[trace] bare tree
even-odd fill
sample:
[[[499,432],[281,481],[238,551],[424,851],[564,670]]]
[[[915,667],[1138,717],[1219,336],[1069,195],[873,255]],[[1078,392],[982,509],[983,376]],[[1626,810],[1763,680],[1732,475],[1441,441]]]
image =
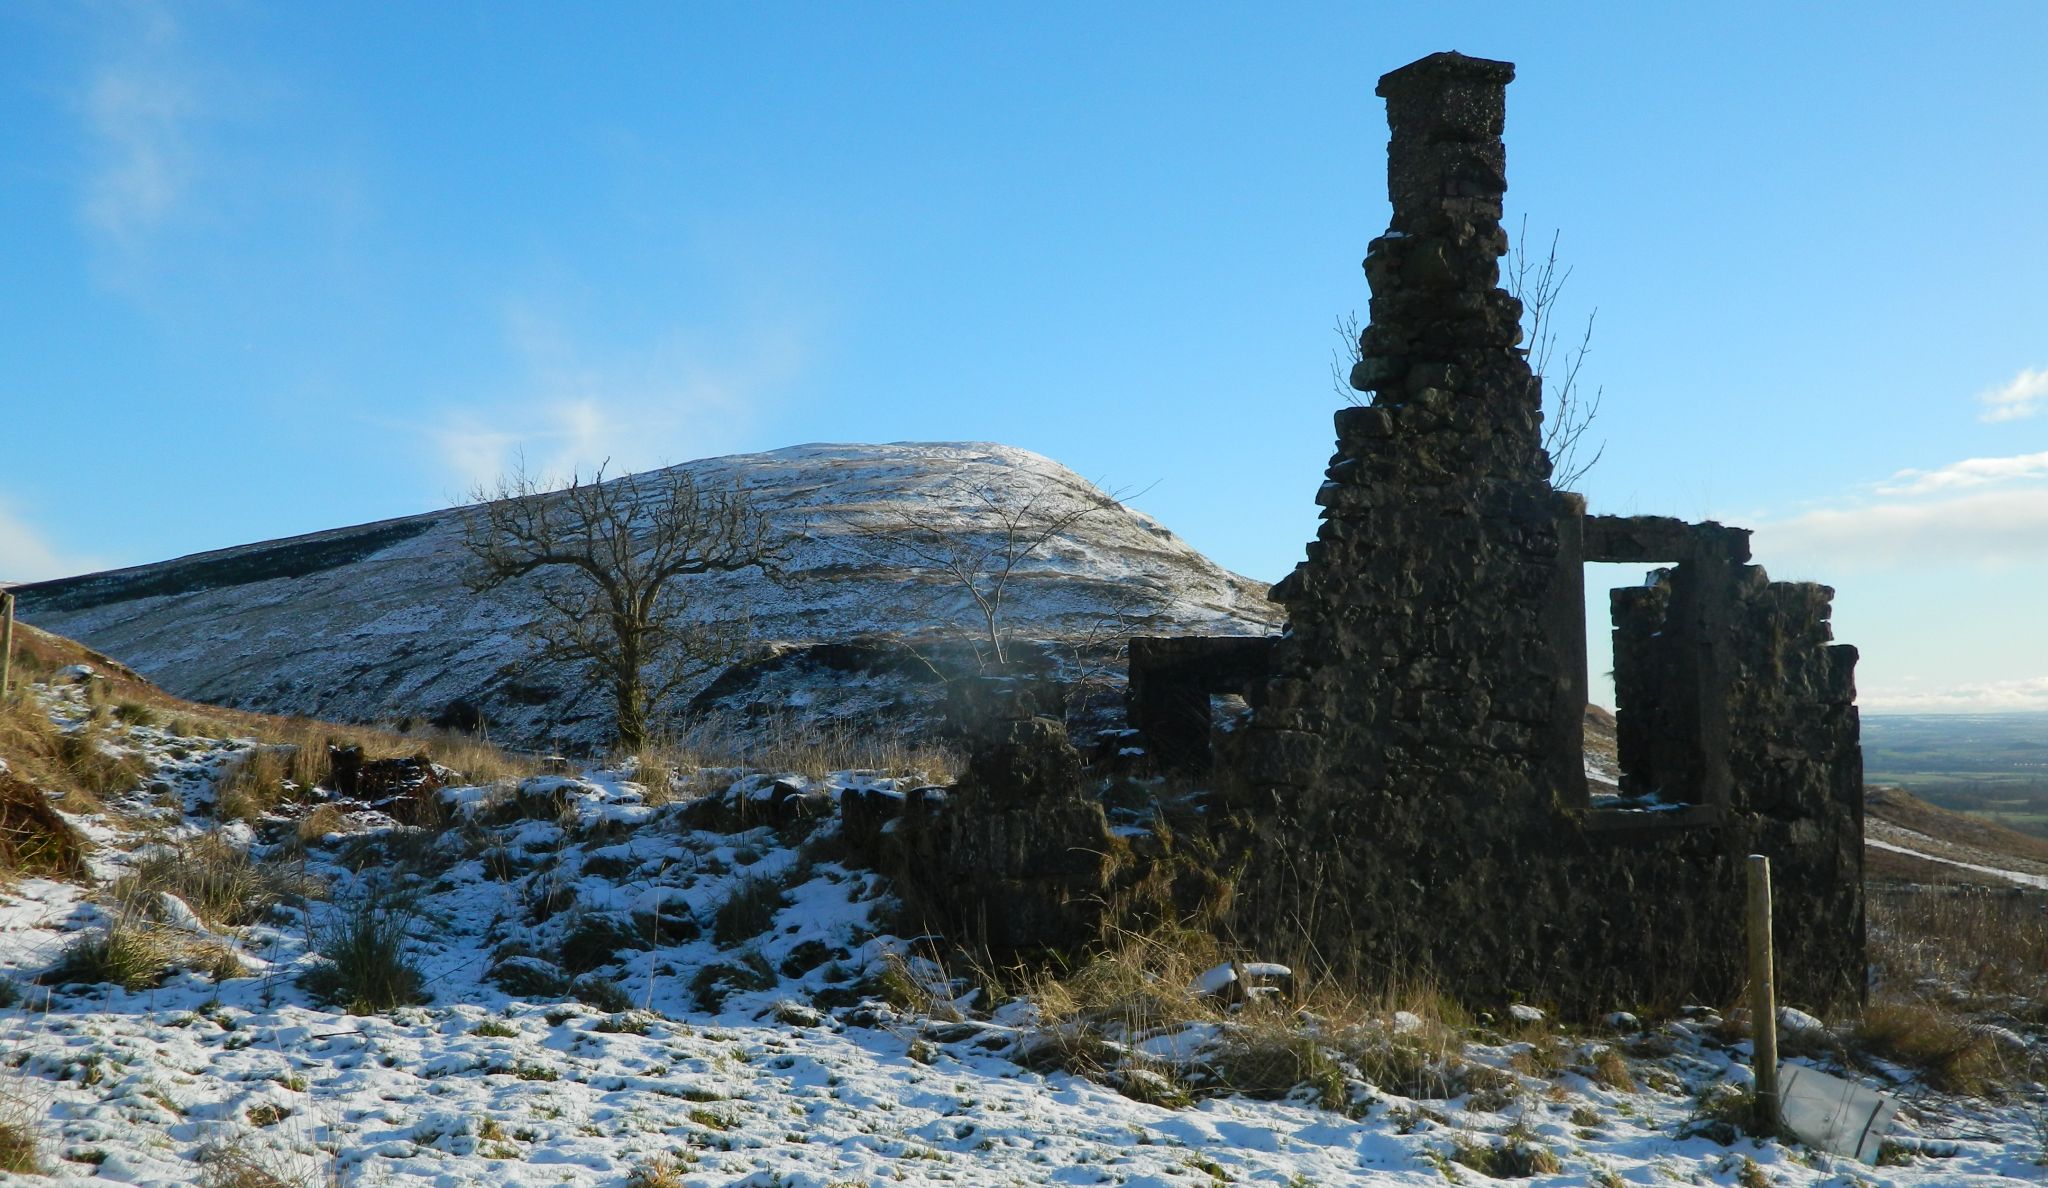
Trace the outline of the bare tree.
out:
[[[1531,368],[1544,385],[1545,405],[1543,447],[1553,461],[1552,485],[1568,489],[1582,479],[1604,455],[1604,442],[1593,446],[1591,457],[1580,458],[1586,434],[1599,414],[1604,386],[1587,396],[1579,384],[1581,369],[1588,355],[1597,309],[1589,313],[1576,347],[1559,352],[1556,327],[1557,305],[1572,268],[1560,265],[1557,253],[1558,233],[1554,232],[1546,257],[1537,262],[1526,249],[1526,217],[1502,277],[1509,292],[1523,303],[1524,342]],[[1335,331],[1344,345],[1332,353],[1331,370],[1333,388],[1350,403],[1359,403],[1359,393],[1351,387],[1349,377],[1362,356],[1360,328],[1355,312],[1337,318]]]
[[[1580,372],[1589,352],[1597,309],[1589,312],[1576,346],[1559,353],[1556,326],[1557,302],[1572,270],[1567,266],[1560,269],[1557,251],[1559,233],[1554,231],[1546,256],[1538,262],[1528,251],[1526,240],[1527,221],[1524,217],[1504,280],[1510,293],[1523,303],[1524,340],[1531,368],[1543,382],[1547,405],[1543,445],[1553,462],[1552,485],[1568,490],[1587,474],[1604,454],[1604,441],[1594,446],[1590,457],[1580,458],[1584,436],[1598,415],[1605,387],[1596,388],[1589,398],[1579,385]]]
[[[587,479],[573,475],[563,486],[548,485],[526,471],[523,462],[514,474],[474,493],[476,505],[465,512],[465,544],[473,563],[465,584],[477,593],[525,578],[539,609],[526,628],[541,660],[575,665],[591,682],[606,685],[615,708],[617,745],[635,751],[647,740],[649,707],[663,701],[703,665],[731,657],[746,640],[745,622],[697,622],[688,617],[691,575],[759,567],[773,576],[782,554],[781,545],[742,487],[705,489],[680,467],[607,480],[602,465]]]
[[[1056,538],[1120,502],[1115,497],[1088,485],[1081,491],[1047,479],[1020,484],[962,478],[925,497],[901,502],[877,517],[846,521],[859,550],[882,564],[904,567],[931,576],[945,593],[960,595],[971,609],[974,633],[985,648],[983,666],[1001,669],[1009,666],[1013,639],[1006,617],[1007,601],[1020,574]]]

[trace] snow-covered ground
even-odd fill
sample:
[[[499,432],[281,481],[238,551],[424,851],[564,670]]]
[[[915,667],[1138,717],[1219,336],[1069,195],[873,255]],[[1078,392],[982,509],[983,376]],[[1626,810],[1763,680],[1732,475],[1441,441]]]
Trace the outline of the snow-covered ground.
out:
[[[1908,1101],[1889,1166],[1874,1167],[1792,1146],[1700,1133],[1701,1098],[1748,1081],[1746,1043],[1729,1041],[1712,1011],[1564,1033],[1531,1014],[1473,1034],[1465,1059],[1496,1072],[1443,1099],[1411,1099],[1351,1075],[1331,1111],[1308,1086],[1272,1102],[1221,1093],[1176,1109],[1145,1103],[1078,1075],[1029,1071],[1018,1059],[1035,1041],[1033,1004],[983,1002],[892,935],[886,883],[836,856],[830,814],[797,829],[699,827],[792,789],[825,808],[847,787],[896,785],[879,773],[839,772],[815,784],[777,773],[694,772],[692,787],[726,812],[686,801],[654,807],[629,772],[595,771],[451,791],[462,823],[428,834],[361,812],[305,849],[302,871],[325,884],[327,895],[223,934],[240,954],[241,977],[178,972],[153,990],[35,983],[77,939],[108,919],[105,888],[158,847],[185,845],[209,829],[213,783],[250,742],[173,736],[137,725],[123,739],[151,763],[150,784],[77,821],[97,842],[91,887],[31,877],[0,884],[0,976],[22,993],[0,1013],[0,1115],[31,1119],[53,1176],[23,1183],[199,1183],[202,1153],[228,1150],[297,1184],[618,1185],[664,1167],[683,1185],[1092,1184],[1188,1186],[1488,1183],[1457,1151],[1515,1141],[1557,1160],[1530,1182],[1554,1184],[1977,1184],[2041,1179],[2038,1107],[1941,1097],[1900,1072],[1888,1087]],[[430,1002],[359,1017],[323,1004],[301,984],[331,924],[369,896],[405,904]],[[719,941],[720,910],[738,891],[779,886],[763,928]],[[1228,1027],[1213,1022],[1150,1034],[1149,1051],[1196,1066]],[[591,965],[578,992],[512,993],[504,969],[551,974],[555,964]],[[908,969],[941,1004],[921,1012],[889,1004],[888,975]],[[594,920],[620,924],[614,947],[568,959]],[[270,859],[289,859],[286,846],[234,825],[223,836]],[[39,691],[67,722],[85,715],[78,688]],[[1633,1085],[1594,1071],[1618,1053]]]

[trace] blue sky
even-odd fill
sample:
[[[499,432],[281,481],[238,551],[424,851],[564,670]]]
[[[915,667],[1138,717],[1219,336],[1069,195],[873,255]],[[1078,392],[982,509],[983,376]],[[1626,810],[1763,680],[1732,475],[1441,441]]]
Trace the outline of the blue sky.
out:
[[[1587,377],[1603,387],[1604,459],[1581,485],[1596,511],[1717,518],[1758,528],[1757,553],[1773,574],[1836,585],[1838,635],[1862,647],[1864,703],[1874,709],[2048,708],[2048,233],[2048,4],[2010,4],[1908,5],[1063,5],[13,4],[0,11],[0,363],[7,464],[0,468],[0,578],[55,576],[445,506],[520,451],[545,465],[634,467],[809,441],[998,440],[1041,451],[1108,486],[1144,490],[1137,503],[1226,565],[1270,581],[1299,560],[1330,439],[1332,321],[1366,302],[1357,260],[1386,220],[1379,73],[1440,48],[1512,60],[1509,208],[1573,264],[1566,313],[1599,312]]]

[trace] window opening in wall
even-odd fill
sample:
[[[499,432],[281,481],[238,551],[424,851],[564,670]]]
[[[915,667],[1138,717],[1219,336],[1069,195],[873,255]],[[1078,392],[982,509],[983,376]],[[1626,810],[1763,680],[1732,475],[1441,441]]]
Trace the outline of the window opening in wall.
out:
[[[1589,563],[1584,566],[1585,605],[1584,610],[1588,692],[1583,743],[1588,799],[1591,808],[1622,808],[1622,770],[1618,746],[1613,651],[1613,621],[1611,607],[1611,589],[1643,585],[1646,574],[1658,567],[1647,563]]]
[[[1611,825],[1681,826],[1711,822],[1725,805],[1724,765],[1714,762],[1722,663],[1703,632],[1718,570],[1695,561],[1679,565],[1640,561],[1594,563],[1586,575],[1589,620],[1604,599],[1605,631],[1589,622],[1589,701],[1610,697],[1611,719],[1588,720],[1588,751],[1604,741],[1600,727],[1612,721],[1612,767],[1605,767],[1594,754],[1587,764],[1588,806]]]

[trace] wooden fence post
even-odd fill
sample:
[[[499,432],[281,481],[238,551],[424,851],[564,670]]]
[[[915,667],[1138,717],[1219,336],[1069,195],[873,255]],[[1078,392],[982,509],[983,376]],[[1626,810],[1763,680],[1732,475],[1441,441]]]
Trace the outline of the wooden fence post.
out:
[[[1756,1116],[1759,1127],[1766,1133],[1775,1132],[1779,1125],[1778,1055],[1774,982],[1770,869],[1768,856],[1752,854],[1748,857],[1747,932]]]
[[[11,672],[14,626],[15,597],[11,592],[0,592],[0,703],[8,698],[11,688]]]

